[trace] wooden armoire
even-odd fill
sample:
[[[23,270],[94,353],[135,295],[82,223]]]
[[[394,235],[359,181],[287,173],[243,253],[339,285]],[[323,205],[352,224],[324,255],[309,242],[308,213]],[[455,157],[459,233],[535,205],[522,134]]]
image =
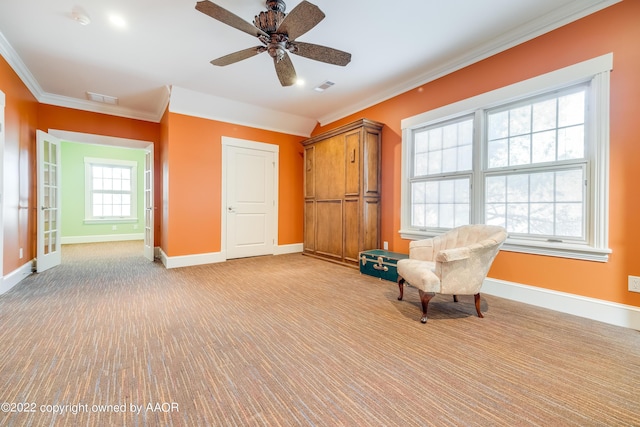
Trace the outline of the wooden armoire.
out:
[[[357,121],[311,138],[303,142],[304,148],[304,253],[310,255],[349,265],[357,265],[359,251],[380,248],[381,146],[381,133],[383,124],[365,119]]]

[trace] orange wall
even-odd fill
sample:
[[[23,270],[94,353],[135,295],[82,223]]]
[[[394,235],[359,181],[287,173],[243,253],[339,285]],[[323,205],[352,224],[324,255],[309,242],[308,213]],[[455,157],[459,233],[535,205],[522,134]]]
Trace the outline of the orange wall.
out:
[[[4,208],[4,236],[3,275],[10,273],[35,258],[35,240],[31,237],[35,236],[35,212],[32,208],[35,204],[35,149],[35,132],[37,124],[37,101],[4,59],[0,55],[0,90],[6,94],[4,163],[2,169],[4,184],[3,198]],[[24,257],[19,259],[19,248],[23,249]]]
[[[303,217],[302,168],[302,138],[285,134],[173,113],[169,113],[164,120],[167,131],[162,143],[162,168],[169,173],[163,179],[164,200],[162,249],[169,256],[176,256],[217,252],[221,251],[221,196],[222,136],[279,145],[279,194],[278,245],[302,243]]]
[[[640,192],[640,179],[636,172],[640,163],[640,139],[637,125],[640,112],[640,1],[626,0],[604,10],[444,77],[323,127],[316,127],[314,135],[363,117],[384,123],[382,157],[382,241],[388,241],[392,250],[407,252],[409,242],[400,238],[401,134],[400,121],[405,118],[482,93],[611,52],[614,52],[614,70],[611,75],[610,193],[609,247],[614,251],[608,263],[601,263],[531,255],[502,251],[490,272],[490,277],[640,307],[640,294],[627,292],[627,275],[640,275]]]
[[[102,114],[44,104],[38,104],[38,129],[45,131],[52,129],[100,135],[154,142],[154,203],[157,208],[161,203],[161,188],[159,184],[161,176],[160,159],[160,139],[161,125],[157,123]],[[156,217],[154,225],[154,238],[156,247],[160,239],[160,220]],[[155,209],[156,216],[159,209]]]

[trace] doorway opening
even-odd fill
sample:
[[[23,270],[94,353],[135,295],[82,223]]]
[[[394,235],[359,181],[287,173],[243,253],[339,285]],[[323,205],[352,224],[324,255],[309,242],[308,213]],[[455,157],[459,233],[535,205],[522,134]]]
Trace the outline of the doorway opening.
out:
[[[63,215],[60,222],[60,244],[75,244],[142,240],[142,255],[153,262],[156,256],[154,244],[154,193],[153,189],[154,167],[153,155],[154,151],[154,142],[58,130],[50,130],[48,134],[61,141],[62,169],[61,185],[63,189],[61,199]],[[110,178],[102,177],[103,171]],[[128,186],[130,191],[124,191]]]

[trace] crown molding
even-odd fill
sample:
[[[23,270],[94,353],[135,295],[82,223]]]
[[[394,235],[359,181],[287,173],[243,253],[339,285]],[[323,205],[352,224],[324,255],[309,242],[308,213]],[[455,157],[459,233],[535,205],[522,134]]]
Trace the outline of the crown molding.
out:
[[[314,119],[295,115],[223,98],[205,94],[176,86],[172,86],[169,108],[170,112],[213,120],[266,130],[300,136],[309,137],[318,122]]]
[[[163,93],[163,98],[159,104],[158,108],[153,112],[147,112],[128,108],[116,105],[98,103],[92,101],[63,96],[47,93],[43,93],[38,99],[39,103],[98,113],[151,122],[159,123],[169,103],[169,99],[170,93],[168,89]]]
[[[35,98],[39,99],[44,93],[42,89],[34,77],[16,52],[2,33],[0,31],[0,53],[15,72],[27,87]]]
[[[0,53],[36,99],[39,103],[63,107],[139,120],[155,122],[160,122],[161,118],[169,103],[169,97],[170,93],[168,87],[156,111],[152,112],[140,111],[115,105],[97,103],[87,100],[68,97],[52,94],[45,92],[8,41],[0,31]]]
[[[382,92],[378,92],[375,96],[367,98],[358,103],[333,112],[318,119],[319,123],[323,126],[397,96],[459,70],[549,32],[620,2],[623,0],[577,0],[544,16],[503,34],[471,51],[439,66],[431,68],[418,77],[407,80]]]

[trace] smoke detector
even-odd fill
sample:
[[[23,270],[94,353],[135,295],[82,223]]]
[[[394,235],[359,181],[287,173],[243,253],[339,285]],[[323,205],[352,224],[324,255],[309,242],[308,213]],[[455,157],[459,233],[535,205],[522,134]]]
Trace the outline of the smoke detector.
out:
[[[91,23],[91,19],[87,13],[81,8],[81,7],[77,6],[72,9],[71,16],[73,20],[84,26],[88,25]]]

